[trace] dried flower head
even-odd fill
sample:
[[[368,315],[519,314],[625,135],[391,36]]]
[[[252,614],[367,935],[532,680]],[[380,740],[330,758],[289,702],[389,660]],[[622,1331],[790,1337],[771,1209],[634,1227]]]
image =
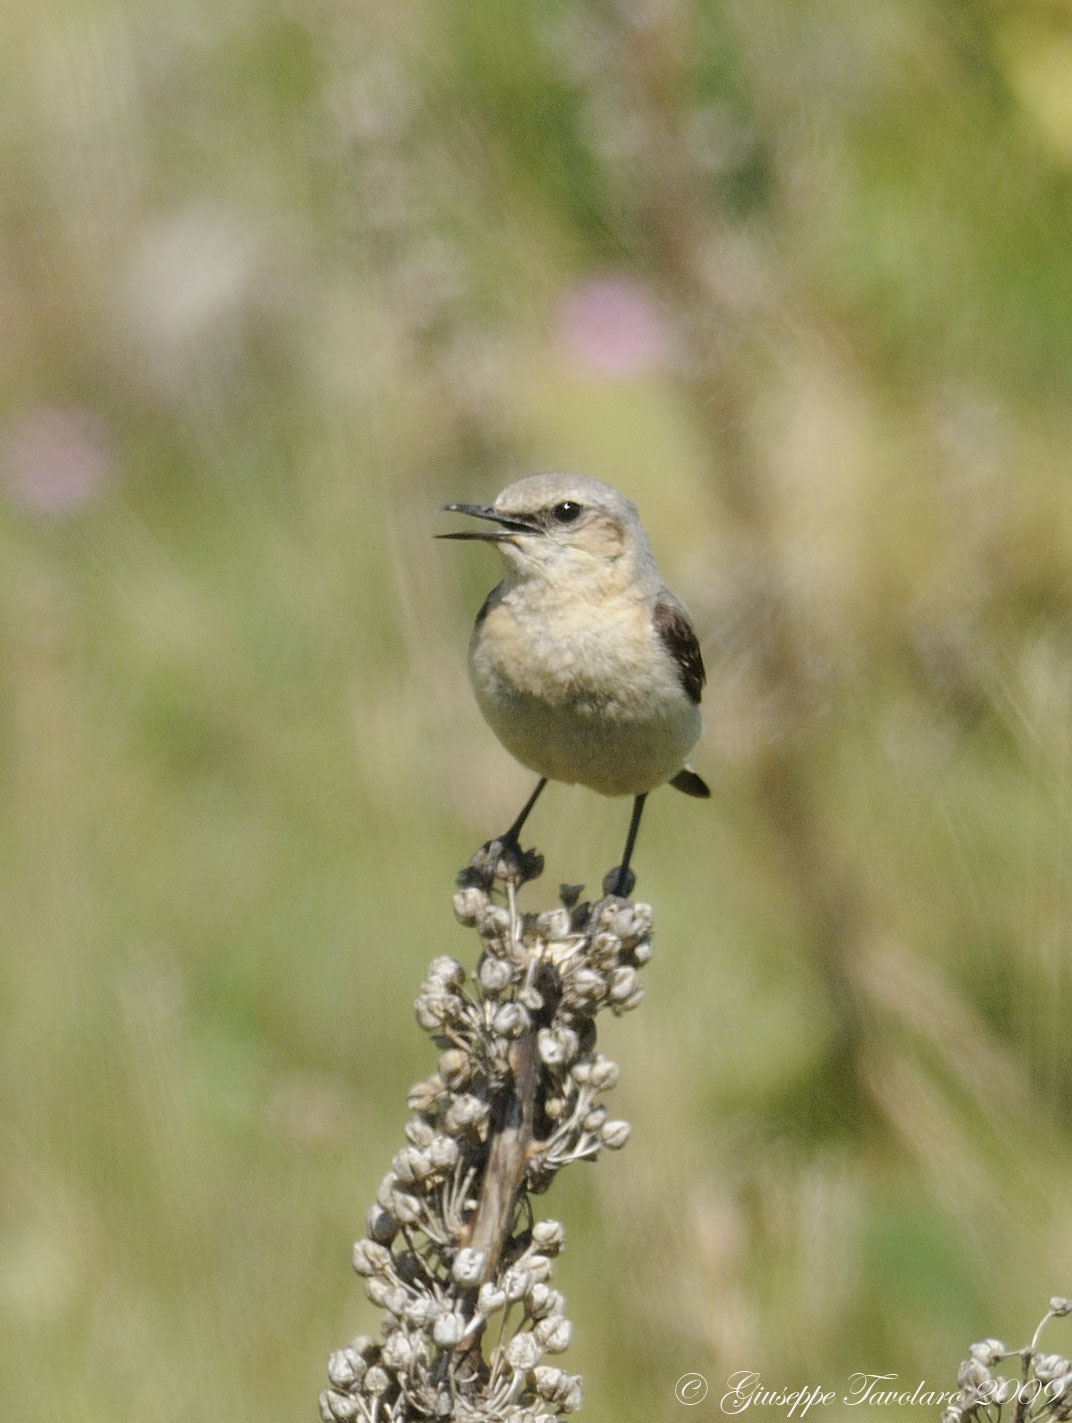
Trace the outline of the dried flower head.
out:
[[[609,1117],[600,1097],[615,1086],[619,1067],[596,1050],[596,1017],[604,1009],[619,1016],[641,1002],[640,968],[651,958],[651,908],[609,895],[594,904],[580,903],[578,886],[563,886],[562,905],[539,914],[519,914],[516,905],[517,867],[487,846],[473,858],[453,901],[456,918],[479,936],[480,950],[472,976],[453,957],[439,956],[430,965],[415,1004],[416,1020],[438,1049],[437,1071],[409,1091],[406,1134],[366,1218],[367,1235],[354,1246],[353,1264],[381,1318],[381,1341],[362,1336],[331,1356],[320,1407],[325,1423],[395,1423],[416,1418],[460,1420],[464,1423],[547,1423],[581,1407],[581,1379],[544,1361],[567,1350],[572,1330],[561,1294],[550,1285],[553,1260],[564,1247],[564,1228],[555,1220],[535,1218],[530,1196],[547,1189],[561,1167],[626,1145],[629,1123]],[[520,878],[532,878],[543,862],[530,852]]]
[[[960,1364],[957,1377],[958,1390],[950,1406],[942,1414],[942,1423],[1000,1423],[1005,1408],[1014,1423],[1039,1423],[1072,1419],[1072,1363],[1061,1355],[1039,1353],[1038,1342],[1044,1325],[1052,1318],[1064,1316],[1072,1312],[1072,1301],[1055,1295],[1028,1345],[1009,1351],[1000,1340],[990,1338],[974,1343],[969,1350],[969,1357]],[[1011,1379],[992,1372],[999,1363],[1019,1360],[1019,1379]]]

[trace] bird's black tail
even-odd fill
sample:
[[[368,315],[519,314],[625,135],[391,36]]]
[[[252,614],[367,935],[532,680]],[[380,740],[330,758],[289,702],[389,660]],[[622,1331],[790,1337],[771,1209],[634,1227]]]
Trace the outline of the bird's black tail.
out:
[[[710,788],[700,776],[689,768],[684,768],[669,780],[669,784],[685,794],[698,798],[709,798],[711,794]]]

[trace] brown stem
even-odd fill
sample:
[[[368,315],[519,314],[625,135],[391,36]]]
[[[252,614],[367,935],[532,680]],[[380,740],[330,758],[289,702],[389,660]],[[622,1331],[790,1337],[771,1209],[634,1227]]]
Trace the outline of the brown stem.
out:
[[[486,1254],[482,1280],[493,1278],[511,1228],[516,1201],[523,1182],[533,1130],[535,1099],[539,1076],[539,1057],[535,1031],[530,1029],[511,1046],[508,1059],[512,1075],[512,1084],[499,1103],[499,1127],[492,1139],[477,1207],[470,1226],[468,1245]]]
[[[517,1198],[522,1187],[533,1130],[535,1098],[539,1077],[539,1057],[535,1030],[528,1031],[510,1047],[508,1059],[513,1081],[497,1101],[492,1124],[493,1134],[476,1209],[469,1226],[466,1244],[485,1254],[481,1283],[493,1279],[512,1225]],[[456,1368],[463,1373],[479,1374],[484,1368],[481,1343],[483,1324],[464,1339],[457,1352]],[[468,1318],[475,1311],[478,1289],[475,1285],[469,1293]]]

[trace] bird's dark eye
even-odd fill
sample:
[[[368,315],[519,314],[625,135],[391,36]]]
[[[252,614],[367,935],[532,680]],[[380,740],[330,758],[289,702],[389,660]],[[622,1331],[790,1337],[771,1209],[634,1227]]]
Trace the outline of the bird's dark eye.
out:
[[[557,523],[564,524],[569,524],[575,521],[581,515],[582,507],[580,503],[568,500],[559,503],[552,508],[552,516]]]

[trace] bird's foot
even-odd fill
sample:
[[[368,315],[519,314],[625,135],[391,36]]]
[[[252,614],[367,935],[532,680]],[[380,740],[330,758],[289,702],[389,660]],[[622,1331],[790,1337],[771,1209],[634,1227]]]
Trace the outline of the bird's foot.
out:
[[[604,878],[602,886],[604,895],[628,898],[632,895],[636,882],[636,876],[630,867],[620,865],[607,872]]]
[[[534,849],[523,851],[516,840],[500,836],[484,844],[472,857],[467,866],[458,876],[459,887],[476,886],[489,892],[496,881],[518,887],[539,877],[544,867],[544,857]]]

